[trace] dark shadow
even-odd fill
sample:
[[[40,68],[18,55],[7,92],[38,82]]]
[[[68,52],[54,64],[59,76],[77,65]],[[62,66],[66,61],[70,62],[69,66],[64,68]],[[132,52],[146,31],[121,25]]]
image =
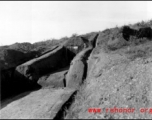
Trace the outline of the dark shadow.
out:
[[[84,59],[83,60],[84,68],[83,81],[87,78],[88,65],[87,62],[88,58],[92,51],[92,49],[91,49],[88,51],[87,52]]]
[[[32,89],[34,90],[30,90],[24,91],[22,94],[22,92],[17,94],[11,95],[13,96],[9,96],[9,97],[4,99],[1,101],[1,105],[0,109],[2,109],[12,102],[16,100],[20,99],[30,94],[31,92],[39,90],[37,89]]]
[[[133,36],[137,38],[137,39],[146,38],[150,40],[151,38],[152,40],[152,31],[151,27],[147,27],[139,28],[139,30],[137,30],[133,29],[128,26],[124,26],[122,29],[123,38],[127,41],[128,41],[130,40],[130,36]]]
[[[100,34],[97,34],[94,39],[92,44],[93,46],[94,49],[96,46],[97,39],[99,35]]]
[[[69,50],[65,48],[61,52],[61,53],[54,57],[52,57],[48,59],[41,60],[41,62],[35,63],[39,66],[34,69],[28,69],[30,70],[25,72],[30,72],[29,76],[25,76],[20,73],[16,70],[16,67],[13,67],[13,68],[1,71],[0,70],[1,74],[1,100],[3,100],[20,94],[27,91],[31,90],[40,89],[41,87],[37,82],[39,78],[47,74],[52,74],[56,72],[59,72],[64,70],[68,70],[69,68],[70,63],[74,57],[76,55]],[[48,67],[48,63],[47,65],[46,62],[50,63],[52,60],[53,63],[51,63],[53,66],[54,67],[46,68]],[[35,77],[34,79],[30,80],[30,78],[28,77]],[[30,68],[33,68],[33,66],[31,64]],[[41,66],[43,66],[43,69],[41,69]],[[39,72],[37,74],[37,68]],[[44,65],[45,63],[45,67]],[[59,56],[60,55],[62,56]]]
[[[23,75],[16,71],[15,70],[15,68],[12,69],[8,71],[13,73],[10,75],[12,76],[8,76],[8,74],[7,74],[3,71],[2,73],[6,75],[7,77],[1,81],[3,81],[1,89],[1,109],[5,107],[12,102],[19,99],[24,97],[31,93],[31,92],[36,91],[42,88],[41,86],[36,83],[38,82],[28,82],[31,80],[29,80],[23,76]],[[69,68],[69,66],[68,66],[64,68],[62,68],[51,73],[50,74],[56,73],[59,72],[66,70],[70,69]],[[14,74],[18,76],[13,76],[14,72],[16,72],[16,73]],[[64,83],[64,86],[66,86],[66,83]]]
[[[63,84],[64,82],[64,87],[66,87],[66,76],[68,72],[68,70],[64,75]],[[69,68],[68,69],[69,71]]]
[[[83,62],[85,67],[84,68],[83,81],[84,83],[84,81],[87,77],[87,72],[88,74],[87,70],[88,72],[88,63],[87,62],[88,58],[90,55],[94,47],[95,49],[97,40],[99,34],[97,34],[93,40],[91,44],[93,48],[89,50],[85,53],[85,59],[84,57]]]
[[[55,48],[56,52],[46,58],[43,58],[37,61],[30,65],[29,64],[30,68],[30,69],[28,70],[33,69],[33,73],[32,71],[30,72],[29,70],[29,74],[34,74],[32,75],[37,77],[35,78],[37,78],[50,73],[55,72],[60,69],[63,68],[64,68],[70,65],[70,63],[75,56],[75,54],[68,49],[64,47],[63,48],[58,50],[58,52]]]
[[[15,70],[15,68],[12,68],[6,71],[1,71],[1,76],[2,74],[1,81],[1,101],[2,101],[6,99],[11,98],[20,94],[28,91],[37,90],[41,88],[42,87],[35,82],[32,82],[24,76]]]
[[[84,68],[83,81],[81,82],[84,82],[85,78],[86,80],[87,74],[88,66],[86,61],[82,63],[84,63]]]
[[[64,119],[64,117],[65,117],[67,113],[66,112],[67,108],[68,110],[69,108],[73,102],[76,94],[77,92],[76,90],[67,101],[63,104],[61,108],[56,115],[53,120]]]

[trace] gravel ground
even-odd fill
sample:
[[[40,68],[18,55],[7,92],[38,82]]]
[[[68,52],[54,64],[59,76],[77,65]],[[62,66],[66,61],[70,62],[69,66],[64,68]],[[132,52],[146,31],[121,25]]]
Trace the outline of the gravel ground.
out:
[[[124,54],[110,53],[106,53],[100,50],[99,54],[94,55],[94,57],[90,58],[91,64],[89,75],[84,86],[82,88],[78,93],[76,97],[74,102],[68,112],[66,118],[91,119],[129,119],[133,118],[135,119],[140,118],[145,119],[152,119],[152,56],[145,57],[147,58],[138,57],[133,60],[128,59],[128,57]],[[102,110],[99,112],[87,112],[91,108],[96,108]],[[132,109],[133,111],[131,112],[119,111],[119,109]],[[118,110],[114,109],[112,108],[117,108]],[[142,112],[146,109],[148,109],[144,112]],[[107,108],[107,113],[106,111]]]

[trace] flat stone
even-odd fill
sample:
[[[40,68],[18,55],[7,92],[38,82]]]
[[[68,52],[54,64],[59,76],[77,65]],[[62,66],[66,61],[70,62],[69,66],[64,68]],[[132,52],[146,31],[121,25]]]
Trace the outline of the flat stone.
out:
[[[9,104],[5,107],[0,110],[0,113],[1,119],[53,119],[61,108],[62,106],[70,97],[75,91],[74,89],[69,89],[65,88],[67,89],[41,89],[37,91],[32,92],[26,96],[20,99],[14,101]]]

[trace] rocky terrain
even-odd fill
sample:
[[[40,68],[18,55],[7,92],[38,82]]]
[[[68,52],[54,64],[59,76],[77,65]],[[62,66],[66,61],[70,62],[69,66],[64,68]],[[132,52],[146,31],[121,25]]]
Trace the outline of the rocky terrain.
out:
[[[36,47],[32,44],[20,45],[6,46],[0,47],[0,53],[8,53],[6,54],[0,54],[1,66],[1,103],[0,118],[5,119],[62,119],[131,119],[131,118],[135,119],[139,118],[146,119],[152,119],[152,40],[151,36],[152,20],[147,22],[140,22],[136,24],[108,29],[98,32],[94,32],[83,35],[78,35],[62,39],[55,43],[49,42],[50,44],[46,46],[41,43],[35,43],[39,46]],[[122,111],[122,109],[130,109],[133,110],[129,112]],[[13,52],[17,57],[13,57]]]

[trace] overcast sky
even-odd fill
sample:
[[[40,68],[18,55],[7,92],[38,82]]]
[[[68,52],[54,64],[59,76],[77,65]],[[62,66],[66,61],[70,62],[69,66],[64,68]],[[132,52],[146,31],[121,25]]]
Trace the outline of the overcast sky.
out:
[[[152,19],[152,2],[150,1],[92,1],[36,1],[0,1],[0,45],[7,45],[12,44],[16,42],[31,42],[31,43],[48,39],[53,38],[59,39],[60,38],[66,36],[70,37],[73,33],[81,34],[96,31],[101,31],[107,28],[119,26],[126,24],[139,22],[143,20],[146,21]]]

